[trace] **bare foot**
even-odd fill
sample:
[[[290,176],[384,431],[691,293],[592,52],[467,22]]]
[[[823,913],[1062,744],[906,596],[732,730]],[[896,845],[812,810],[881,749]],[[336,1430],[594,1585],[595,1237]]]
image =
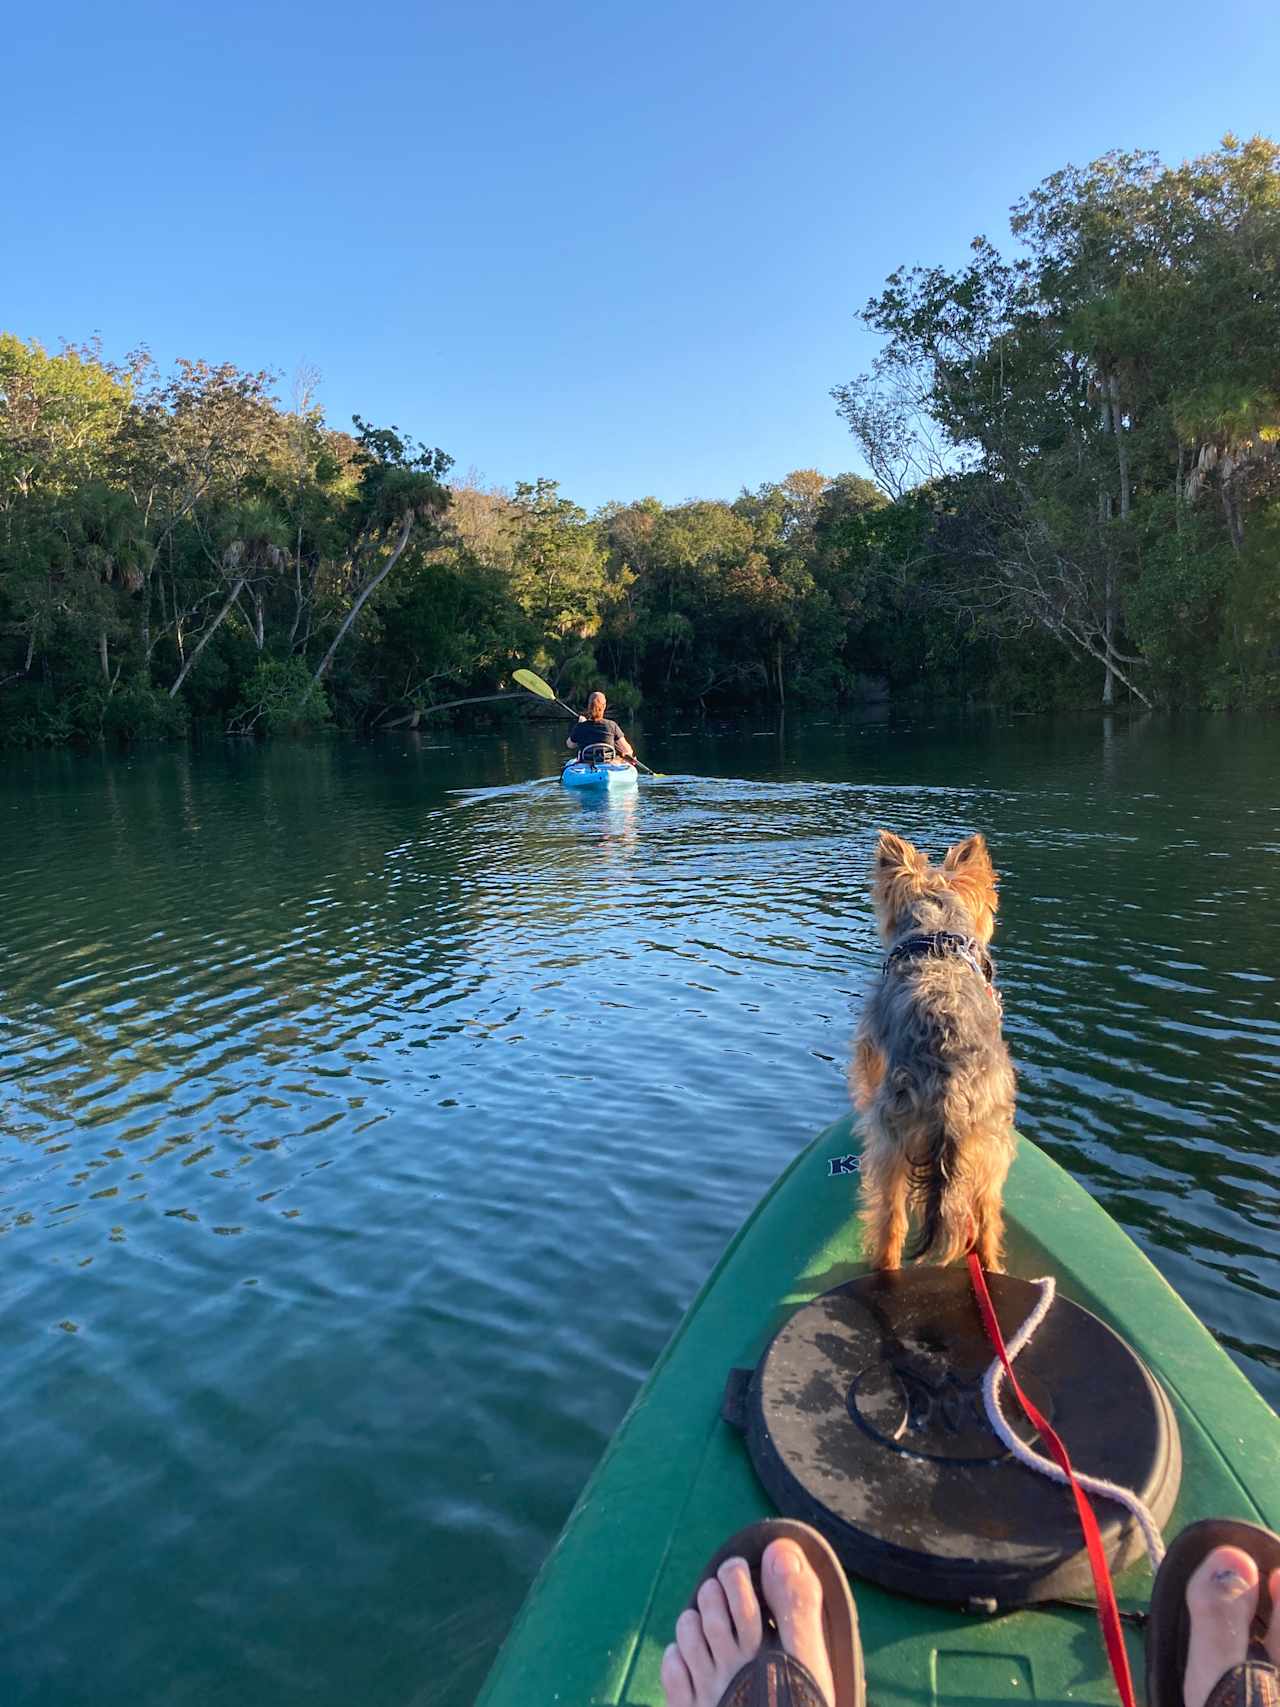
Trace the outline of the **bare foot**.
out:
[[[1259,1580],[1257,1564],[1247,1553],[1233,1546],[1217,1547],[1204,1559],[1188,1581],[1186,1597],[1191,1623],[1183,1694],[1184,1707],[1202,1707],[1223,1673],[1246,1659],[1251,1626],[1258,1604]]]
[[[697,1593],[697,1611],[687,1609],[676,1623],[676,1640],[664,1653],[661,1676],[667,1707],[716,1707],[732,1679],[759,1650],[762,1640],[761,1611],[745,1561],[736,1557],[722,1564],[715,1579],[705,1582]],[[830,1704],[834,1701],[834,1687],[823,1621],[821,1585],[800,1548],[790,1539],[772,1541],[762,1557],[764,1597],[776,1623],[783,1648],[809,1669]],[[1203,1707],[1202,1702],[1188,1703],[1186,1707]]]

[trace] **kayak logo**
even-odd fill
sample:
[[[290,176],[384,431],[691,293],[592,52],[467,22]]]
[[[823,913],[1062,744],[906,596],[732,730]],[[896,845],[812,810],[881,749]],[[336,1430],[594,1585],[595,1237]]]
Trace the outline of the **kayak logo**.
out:
[[[990,1432],[983,1406],[980,1380],[963,1378],[948,1370],[939,1378],[901,1361],[893,1366],[907,1409],[907,1429],[918,1433],[936,1431],[954,1436],[962,1435],[975,1427],[984,1433]]]
[[[914,1457],[979,1465],[996,1463],[1011,1456],[1006,1446],[993,1432],[984,1410],[981,1371],[955,1371],[941,1357],[904,1352],[886,1357],[859,1373],[850,1386],[845,1403],[851,1418],[890,1451]],[[1015,1429],[1022,1439],[1034,1438],[1034,1432],[1024,1422]],[[1048,1407],[1053,1405],[1051,1397],[1037,1380],[1036,1402],[1042,1394]]]
[[[995,1463],[1009,1454],[992,1432],[983,1412],[980,1378],[960,1376],[949,1370],[907,1358],[888,1360],[861,1373],[851,1385],[846,1401],[850,1416],[892,1452],[938,1461],[958,1461],[972,1464]]]
[[[853,1153],[829,1158],[829,1170],[828,1177],[838,1177],[856,1174],[860,1171],[860,1155]]]

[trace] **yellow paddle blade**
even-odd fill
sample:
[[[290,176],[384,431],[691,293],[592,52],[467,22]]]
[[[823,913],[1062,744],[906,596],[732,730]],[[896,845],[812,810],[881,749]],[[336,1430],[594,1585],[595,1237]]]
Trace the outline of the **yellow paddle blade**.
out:
[[[519,685],[542,698],[553,701],[556,699],[556,695],[548,683],[528,669],[518,669],[513,672],[513,678]]]

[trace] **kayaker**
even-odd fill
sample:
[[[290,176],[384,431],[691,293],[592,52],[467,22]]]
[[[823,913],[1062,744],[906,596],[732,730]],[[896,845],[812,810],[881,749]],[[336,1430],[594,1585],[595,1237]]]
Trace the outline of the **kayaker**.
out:
[[[566,741],[566,746],[580,752],[583,747],[600,744],[611,744],[620,759],[633,759],[633,749],[616,722],[605,717],[607,702],[604,693],[597,690],[588,697],[585,716],[580,716]]]
[[[667,1707],[717,1707],[728,1701],[789,1700],[807,1707],[862,1707],[866,1689],[855,1613],[844,1574],[826,1542],[806,1525],[773,1521],[751,1526],[710,1561],[693,1603],[677,1620],[676,1639],[662,1656],[661,1679]],[[1147,1638],[1150,1707],[1274,1707],[1280,1655],[1280,1538],[1259,1526],[1227,1520],[1210,1520],[1190,1525],[1170,1548],[1153,1587]],[[1251,1624],[1264,1588],[1271,1607],[1266,1631],[1250,1646]],[[771,1614],[777,1635],[764,1633],[758,1587]]]

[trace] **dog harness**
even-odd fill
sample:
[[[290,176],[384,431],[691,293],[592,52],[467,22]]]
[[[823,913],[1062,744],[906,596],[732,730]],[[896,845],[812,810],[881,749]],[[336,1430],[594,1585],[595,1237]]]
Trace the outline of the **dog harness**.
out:
[[[982,978],[999,1011],[1003,1012],[1002,1001],[994,983],[995,969],[990,955],[976,939],[953,932],[940,931],[909,937],[896,946],[884,961],[882,975],[887,976],[897,963],[920,958],[941,958],[952,956],[960,958]]]

